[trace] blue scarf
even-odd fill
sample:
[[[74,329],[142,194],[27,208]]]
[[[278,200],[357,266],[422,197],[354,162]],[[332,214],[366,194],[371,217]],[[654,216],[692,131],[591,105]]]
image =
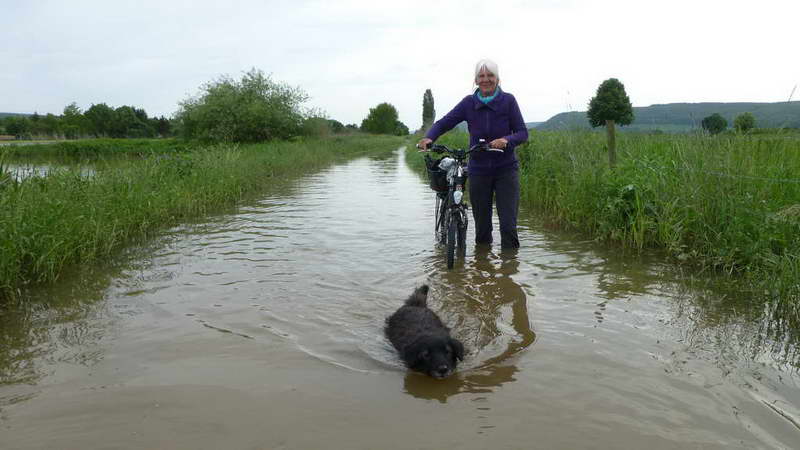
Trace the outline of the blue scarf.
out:
[[[500,87],[498,86],[492,95],[485,97],[481,95],[480,88],[476,89],[475,94],[478,100],[485,104],[487,104],[492,100],[498,95],[500,91]]]

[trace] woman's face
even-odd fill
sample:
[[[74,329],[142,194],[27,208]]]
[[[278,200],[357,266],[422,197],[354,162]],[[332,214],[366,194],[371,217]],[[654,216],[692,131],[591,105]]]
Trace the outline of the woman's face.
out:
[[[476,78],[476,83],[478,86],[482,95],[484,96],[488,96],[492,94],[497,86],[497,79],[496,75],[490,72],[484,68],[481,70]]]

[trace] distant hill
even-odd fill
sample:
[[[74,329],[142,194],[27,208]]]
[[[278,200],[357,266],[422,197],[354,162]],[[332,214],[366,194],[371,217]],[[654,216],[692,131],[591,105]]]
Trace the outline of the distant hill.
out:
[[[760,128],[777,128],[781,127],[800,128],[800,100],[791,102],[765,103],[677,103],[652,105],[647,107],[633,107],[635,118],[633,124],[620,128],[624,130],[637,130],[642,131],[658,129],[667,132],[678,132],[699,129],[702,119],[714,113],[718,113],[726,118],[730,127],[732,127],[734,118],[741,113],[748,112],[752,113],[756,119],[756,126]],[[535,128],[542,130],[577,129],[590,128],[586,112],[567,112],[558,114]]]

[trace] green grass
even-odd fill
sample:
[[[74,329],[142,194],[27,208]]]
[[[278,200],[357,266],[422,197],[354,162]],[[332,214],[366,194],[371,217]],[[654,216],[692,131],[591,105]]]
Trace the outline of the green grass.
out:
[[[192,144],[186,141],[175,139],[123,139],[99,138],[97,139],[69,140],[65,141],[53,141],[29,145],[10,144],[0,147],[8,156],[23,157],[27,156],[52,157],[99,158],[120,155],[144,156],[156,153],[173,153],[181,151],[187,151],[192,148]]]
[[[603,135],[594,133],[536,133],[530,142],[518,150],[522,166],[521,175],[525,203],[551,214],[562,223],[591,233],[600,239],[614,241],[637,248],[652,247],[664,248],[671,256],[697,266],[733,273],[741,273],[772,265],[776,257],[800,253],[800,243],[794,238],[800,230],[798,220],[782,217],[782,211],[800,202],[800,140],[758,136],[624,135],[619,137],[619,165],[614,171],[608,168]]]
[[[62,170],[44,177],[36,177],[17,182],[6,175],[0,179],[0,298],[13,296],[26,284],[53,282],[68,267],[97,261],[112,255],[133,238],[146,236],[153,231],[236,201],[248,193],[257,192],[279,179],[317,169],[334,161],[363,154],[390,151],[402,143],[401,137],[355,136],[294,142],[245,145],[223,145],[159,152],[121,164],[117,162],[87,177],[76,170]],[[124,149],[137,144],[122,144]],[[84,154],[80,148],[73,151]]]

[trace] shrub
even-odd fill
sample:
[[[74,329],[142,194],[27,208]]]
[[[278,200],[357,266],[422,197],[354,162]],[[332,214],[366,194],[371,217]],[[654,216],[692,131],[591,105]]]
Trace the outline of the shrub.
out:
[[[253,68],[238,81],[225,76],[202,86],[200,95],[195,98],[189,98],[180,103],[180,108],[176,117],[183,137],[208,142],[256,142],[290,138],[301,134],[304,118],[300,108],[302,103],[307,100],[307,94],[299,88],[273,81],[270,76],[265,76],[262,71]]]
[[[407,135],[409,132],[408,127],[398,120],[398,113],[395,107],[388,103],[382,103],[371,109],[368,115],[362,122],[361,130],[369,133],[378,134]]]
[[[701,121],[701,125],[704,130],[713,135],[721,132],[726,129],[728,124],[726,119],[719,114],[715,113],[711,115],[706,117]]]
[[[737,116],[734,120],[734,128],[739,132],[744,133],[754,128],[756,123],[755,118],[753,114],[749,112],[745,112]]]

